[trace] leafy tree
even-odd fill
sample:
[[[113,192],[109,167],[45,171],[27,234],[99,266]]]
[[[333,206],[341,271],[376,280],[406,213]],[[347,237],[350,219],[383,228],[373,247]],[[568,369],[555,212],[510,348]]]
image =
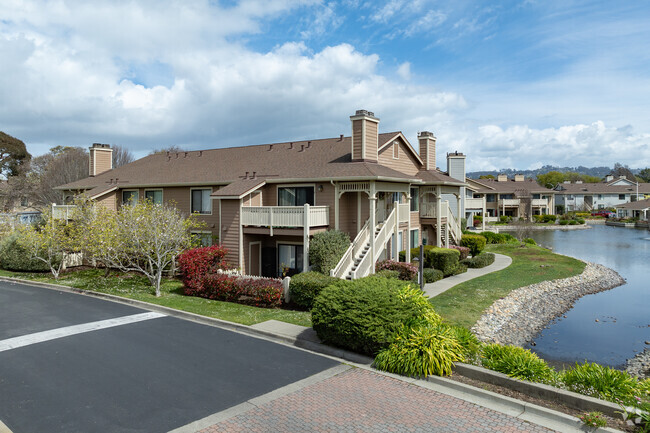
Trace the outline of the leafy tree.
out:
[[[168,152],[171,153],[176,153],[185,152],[186,150],[177,145],[173,145],[160,149],[151,151],[149,155],[164,154]]]
[[[551,171],[544,174],[537,175],[537,182],[540,186],[544,186],[548,188],[553,188],[559,184],[564,182],[565,178],[565,174],[557,171]]]
[[[50,210],[45,210],[42,216],[42,224],[28,224],[21,226],[18,230],[20,236],[18,240],[19,244],[28,252],[31,258],[41,261],[47,265],[55,279],[57,280],[64,265],[64,259],[65,254],[74,251],[74,238],[70,236],[66,220],[55,219]]]
[[[0,132],[0,173],[6,177],[14,176],[19,174],[23,165],[29,162],[31,156],[27,151],[24,142],[1,131]]]
[[[495,176],[490,174],[486,175],[483,175],[479,176],[479,179],[495,179]]]
[[[647,167],[643,169],[637,174],[637,178],[638,178],[643,182],[649,182],[650,184],[650,167]]]
[[[144,200],[131,205],[123,206],[117,213],[101,206],[96,206],[87,211],[83,218],[85,227],[80,229],[79,238],[90,257],[94,258],[108,267],[118,269],[125,272],[134,271],[145,275],[155,289],[155,295],[160,297],[160,285],[163,272],[173,264],[180,253],[192,246],[193,239],[189,229],[198,227],[193,216],[185,218],[178,209],[164,205],[157,205],[148,200]]]

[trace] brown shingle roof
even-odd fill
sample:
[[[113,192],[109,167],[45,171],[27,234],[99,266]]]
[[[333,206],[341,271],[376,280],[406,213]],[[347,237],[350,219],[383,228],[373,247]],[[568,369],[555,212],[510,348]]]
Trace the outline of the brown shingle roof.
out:
[[[447,185],[453,185],[462,186],[466,184],[464,182],[449,176],[448,175],[437,170],[422,170],[417,173],[416,178],[421,180],[427,183],[441,183]]]
[[[240,198],[252,192],[262,186],[266,183],[265,179],[259,178],[253,179],[242,179],[234,182],[212,193],[210,197],[229,198]]]
[[[650,199],[643,199],[645,200],[641,200],[634,202],[627,203],[615,206],[616,209],[620,209],[639,210],[650,209]]]
[[[559,184],[556,188],[556,193],[565,194],[613,194],[636,193],[636,185],[612,185],[602,182],[596,183],[584,183],[580,184],[576,183],[564,184]],[[650,183],[639,183],[639,193],[643,193],[650,194]]]
[[[368,162],[351,162],[351,137],[325,139],[216,149],[151,155],[94,177],[87,178],[57,187],[57,189],[88,189],[112,183],[124,188],[135,187],[183,185],[226,185],[245,177],[246,175],[264,178],[269,182],[276,180],[303,179],[383,178],[399,180],[413,179],[413,177],[380,164]],[[379,147],[384,144],[398,133],[379,133]]]
[[[480,186],[482,187],[476,188],[477,192],[486,193],[514,194],[518,197],[523,197],[533,193],[551,194],[556,192],[554,190],[541,186],[535,181],[531,179],[526,179],[522,181],[514,181],[513,179],[509,179],[506,181],[500,181],[493,179],[482,179],[478,180],[472,180],[473,186]]]

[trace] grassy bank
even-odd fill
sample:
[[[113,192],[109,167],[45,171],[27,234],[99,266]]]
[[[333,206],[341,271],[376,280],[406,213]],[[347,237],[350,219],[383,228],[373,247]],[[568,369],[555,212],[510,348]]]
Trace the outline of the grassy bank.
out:
[[[153,293],[153,288],[145,277],[112,273],[109,277],[104,277],[104,270],[91,269],[91,270],[74,271],[62,274],[57,282],[50,274],[34,273],[22,273],[0,270],[0,276],[6,276],[41,282],[54,283],[85,290],[89,290],[147,302],[197,314],[243,324],[250,325],[273,319],[303,326],[311,326],[311,320],[309,312],[259,308],[238,304],[182,295],[182,285],[180,281],[164,279],[161,285],[161,296],[156,298]]]
[[[502,244],[500,245],[488,245],[486,250],[492,252],[510,256],[514,260],[508,268],[462,283],[435,297],[430,301],[437,312],[449,322],[469,328],[479,319],[485,309],[497,300],[508,295],[514,289],[543,281],[566,278],[580,274],[584,269],[585,263],[566,256],[558,255],[539,247],[527,245],[522,247],[517,244]]]

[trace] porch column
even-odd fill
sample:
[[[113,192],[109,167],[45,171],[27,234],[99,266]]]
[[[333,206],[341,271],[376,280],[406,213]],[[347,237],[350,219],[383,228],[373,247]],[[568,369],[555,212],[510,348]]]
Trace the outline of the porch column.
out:
[[[372,187],[372,194],[369,198],[369,202],[370,222],[369,226],[370,234],[370,251],[372,263],[370,271],[371,274],[374,274],[375,262],[375,240],[376,220],[375,216],[376,204],[376,197],[374,193],[374,187]]]
[[[339,187],[338,182],[334,184],[334,190],[335,198],[334,203],[335,225],[335,230],[339,230],[339,200],[340,196],[339,191]]]
[[[306,202],[304,205],[303,234],[303,272],[307,272],[309,269],[309,244],[310,222],[310,205]]]
[[[394,203],[395,219],[394,229],[395,245],[395,251],[396,257],[393,257],[393,260],[399,261],[399,253],[400,245],[398,244],[399,222],[399,201],[395,201]]]
[[[483,195],[482,200],[482,231],[485,231],[486,217],[487,212],[486,211],[486,199],[485,195]]]
[[[411,202],[412,198],[410,194],[411,189],[409,187],[409,193],[407,196],[407,204],[409,211],[408,210],[407,231],[407,237],[405,253],[405,261],[410,263],[411,259],[410,251],[413,247],[411,244],[411,221],[410,216]]]
[[[442,242],[441,239],[442,235],[441,226],[442,222],[442,218],[441,213],[442,213],[441,198],[441,187],[436,185],[436,213],[437,217],[436,232],[436,246],[440,247]]]

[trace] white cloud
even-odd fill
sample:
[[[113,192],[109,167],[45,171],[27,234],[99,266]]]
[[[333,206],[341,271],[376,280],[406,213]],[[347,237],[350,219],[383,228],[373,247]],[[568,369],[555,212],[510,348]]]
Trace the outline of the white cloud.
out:
[[[402,79],[406,80],[410,80],[411,76],[410,66],[411,66],[410,62],[404,62],[399,67],[398,66],[397,73]]]

